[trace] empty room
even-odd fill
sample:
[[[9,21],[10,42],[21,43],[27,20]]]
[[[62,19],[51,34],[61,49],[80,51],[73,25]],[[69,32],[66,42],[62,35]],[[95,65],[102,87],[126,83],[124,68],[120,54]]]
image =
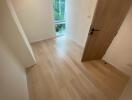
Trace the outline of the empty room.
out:
[[[132,0],[0,0],[0,70],[0,100],[132,100]]]

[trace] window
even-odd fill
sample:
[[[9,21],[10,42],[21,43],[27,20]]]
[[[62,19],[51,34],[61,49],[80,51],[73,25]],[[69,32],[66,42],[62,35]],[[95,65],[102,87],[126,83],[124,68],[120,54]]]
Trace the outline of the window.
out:
[[[56,29],[56,33],[57,31],[60,35],[61,32],[62,34],[65,29],[65,0],[54,0],[53,4],[54,12],[54,18],[56,26],[55,25]]]
[[[54,13],[55,21],[64,20],[65,20],[65,0],[54,0],[54,6],[53,4],[54,9]]]

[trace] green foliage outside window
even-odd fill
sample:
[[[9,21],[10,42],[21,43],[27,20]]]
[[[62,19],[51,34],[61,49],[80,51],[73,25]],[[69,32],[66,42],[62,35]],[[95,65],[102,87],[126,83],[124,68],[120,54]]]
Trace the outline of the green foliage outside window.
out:
[[[53,5],[54,9],[54,13],[55,21],[64,20],[65,18],[65,0],[52,0],[54,1]]]

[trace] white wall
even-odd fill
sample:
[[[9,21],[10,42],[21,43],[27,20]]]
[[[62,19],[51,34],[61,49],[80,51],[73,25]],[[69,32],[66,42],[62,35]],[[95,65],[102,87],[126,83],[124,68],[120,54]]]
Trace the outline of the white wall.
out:
[[[30,42],[34,42],[37,41],[42,40],[53,37],[55,36],[55,32],[53,20],[53,13],[52,4],[52,0],[11,0],[18,17],[18,19],[19,19],[22,26]]]
[[[1,32],[0,34],[3,39],[9,44],[9,46],[11,49],[19,59],[24,65],[26,67],[28,67],[34,64],[35,64],[35,60],[32,50],[26,37],[16,16],[15,17],[15,12],[13,12],[13,10],[9,2],[7,4],[6,0],[1,0],[0,3],[0,7],[1,7],[0,11],[1,15],[0,18]],[[9,5],[9,9],[8,7]]]
[[[80,45],[84,47],[85,46],[85,42],[86,42],[89,30],[93,16],[93,15],[96,5],[97,0],[66,0],[66,30],[67,36],[74,40],[76,42]]]
[[[130,80],[125,91],[124,92],[120,100],[132,100],[132,6],[128,14],[119,31],[117,35],[110,46],[105,55],[103,59],[104,59],[108,62],[112,64],[120,70],[127,74],[130,78]]]
[[[26,77],[26,73],[25,72],[24,67],[17,59],[8,47],[8,46],[5,42],[1,40],[1,37],[0,39],[0,100],[29,100],[28,93]]]

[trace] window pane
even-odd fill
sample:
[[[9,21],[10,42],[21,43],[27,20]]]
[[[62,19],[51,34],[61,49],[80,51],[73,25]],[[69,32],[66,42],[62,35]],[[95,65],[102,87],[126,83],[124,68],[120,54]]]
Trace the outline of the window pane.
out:
[[[64,20],[65,19],[64,15],[65,17],[65,0],[54,0],[54,6],[53,4],[54,10],[54,16],[56,21],[60,20]]]

